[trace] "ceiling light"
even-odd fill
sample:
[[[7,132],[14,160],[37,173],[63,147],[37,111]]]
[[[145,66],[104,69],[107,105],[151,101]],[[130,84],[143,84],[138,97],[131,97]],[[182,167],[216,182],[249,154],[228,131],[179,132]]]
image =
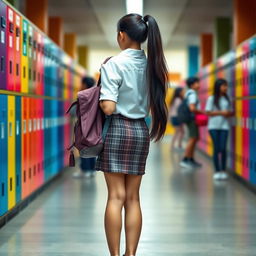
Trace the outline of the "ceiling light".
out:
[[[126,10],[127,14],[133,13],[137,13],[138,14],[143,15],[143,0],[126,0]]]

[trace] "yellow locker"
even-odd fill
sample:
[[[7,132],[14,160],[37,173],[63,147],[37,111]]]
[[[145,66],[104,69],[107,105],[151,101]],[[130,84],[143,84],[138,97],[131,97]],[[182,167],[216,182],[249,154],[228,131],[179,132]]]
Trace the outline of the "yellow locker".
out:
[[[16,161],[15,156],[15,134],[16,136],[15,129],[15,96],[8,96],[8,210],[9,210],[15,206],[16,198],[16,188],[15,161]]]
[[[242,175],[242,163],[241,159],[242,155],[242,144],[243,146],[242,139],[242,101],[240,100],[236,100],[236,121],[237,119],[236,126],[236,153],[235,170],[238,175]],[[242,63],[243,62],[239,61],[236,66],[236,70],[235,75],[236,73],[236,81],[241,81],[242,77]],[[242,87],[240,83],[239,82],[237,86],[236,84],[236,97],[238,97],[238,98],[243,96]],[[239,58],[242,54],[242,49],[240,46],[237,50],[237,56],[235,57]]]

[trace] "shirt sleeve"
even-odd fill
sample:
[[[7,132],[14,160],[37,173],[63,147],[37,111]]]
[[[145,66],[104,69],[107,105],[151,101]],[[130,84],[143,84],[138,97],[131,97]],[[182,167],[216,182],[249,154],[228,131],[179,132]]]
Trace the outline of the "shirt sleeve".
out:
[[[209,97],[206,104],[205,111],[213,111],[213,97]]]
[[[196,93],[190,93],[188,96],[188,105],[193,104],[197,104],[197,97]]]
[[[118,101],[119,87],[121,84],[122,80],[119,69],[118,68],[116,63],[111,60],[110,59],[107,63],[102,65],[101,70],[101,85],[100,100],[110,100],[116,102]]]

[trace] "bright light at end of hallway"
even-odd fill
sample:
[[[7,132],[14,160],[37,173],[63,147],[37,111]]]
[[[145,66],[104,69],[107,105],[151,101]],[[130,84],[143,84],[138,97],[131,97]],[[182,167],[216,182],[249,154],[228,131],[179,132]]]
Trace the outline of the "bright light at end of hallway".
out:
[[[133,13],[137,13],[138,14],[143,15],[143,0],[126,0],[126,10],[127,14]]]

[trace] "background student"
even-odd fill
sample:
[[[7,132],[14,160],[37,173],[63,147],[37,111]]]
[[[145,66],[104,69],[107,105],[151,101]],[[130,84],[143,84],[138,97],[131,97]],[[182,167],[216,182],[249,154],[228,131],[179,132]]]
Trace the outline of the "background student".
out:
[[[226,170],[226,159],[227,157],[226,148],[228,137],[229,130],[230,128],[229,119],[233,114],[231,102],[227,93],[228,89],[228,84],[226,80],[222,79],[218,79],[215,83],[214,88],[214,94],[208,98],[206,106],[206,113],[210,116],[208,124],[208,128],[213,142],[214,150],[213,160],[215,168],[215,172],[213,176],[214,179],[227,179],[228,177]]]
[[[183,100],[185,92],[184,88],[179,87],[177,88],[176,88],[170,104],[169,117],[171,119],[171,123],[174,128],[175,128],[175,132],[172,138],[171,147],[172,149],[181,150],[182,150],[182,142],[184,135],[184,128],[183,124],[180,123],[177,116],[178,116],[178,113],[177,112],[179,107]],[[179,147],[175,148],[175,144],[177,140],[178,142],[178,146]]]
[[[201,167],[201,164],[196,161],[195,162],[194,156],[196,145],[200,137],[199,134],[199,129],[195,122],[195,120],[193,120],[186,124],[188,129],[189,135],[189,139],[185,150],[185,154],[183,159],[180,163],[180,166],[186,168],[190,168]],[[200,88],[199,79],[196,77],[191,77],[186,80],[186,83],[189,89],[187,91],[185,95],[185,99],[186,99],[190,110],[194,115],[199,114],[204,112],[200,110],[200,102],[198,96],[198,92]]]

